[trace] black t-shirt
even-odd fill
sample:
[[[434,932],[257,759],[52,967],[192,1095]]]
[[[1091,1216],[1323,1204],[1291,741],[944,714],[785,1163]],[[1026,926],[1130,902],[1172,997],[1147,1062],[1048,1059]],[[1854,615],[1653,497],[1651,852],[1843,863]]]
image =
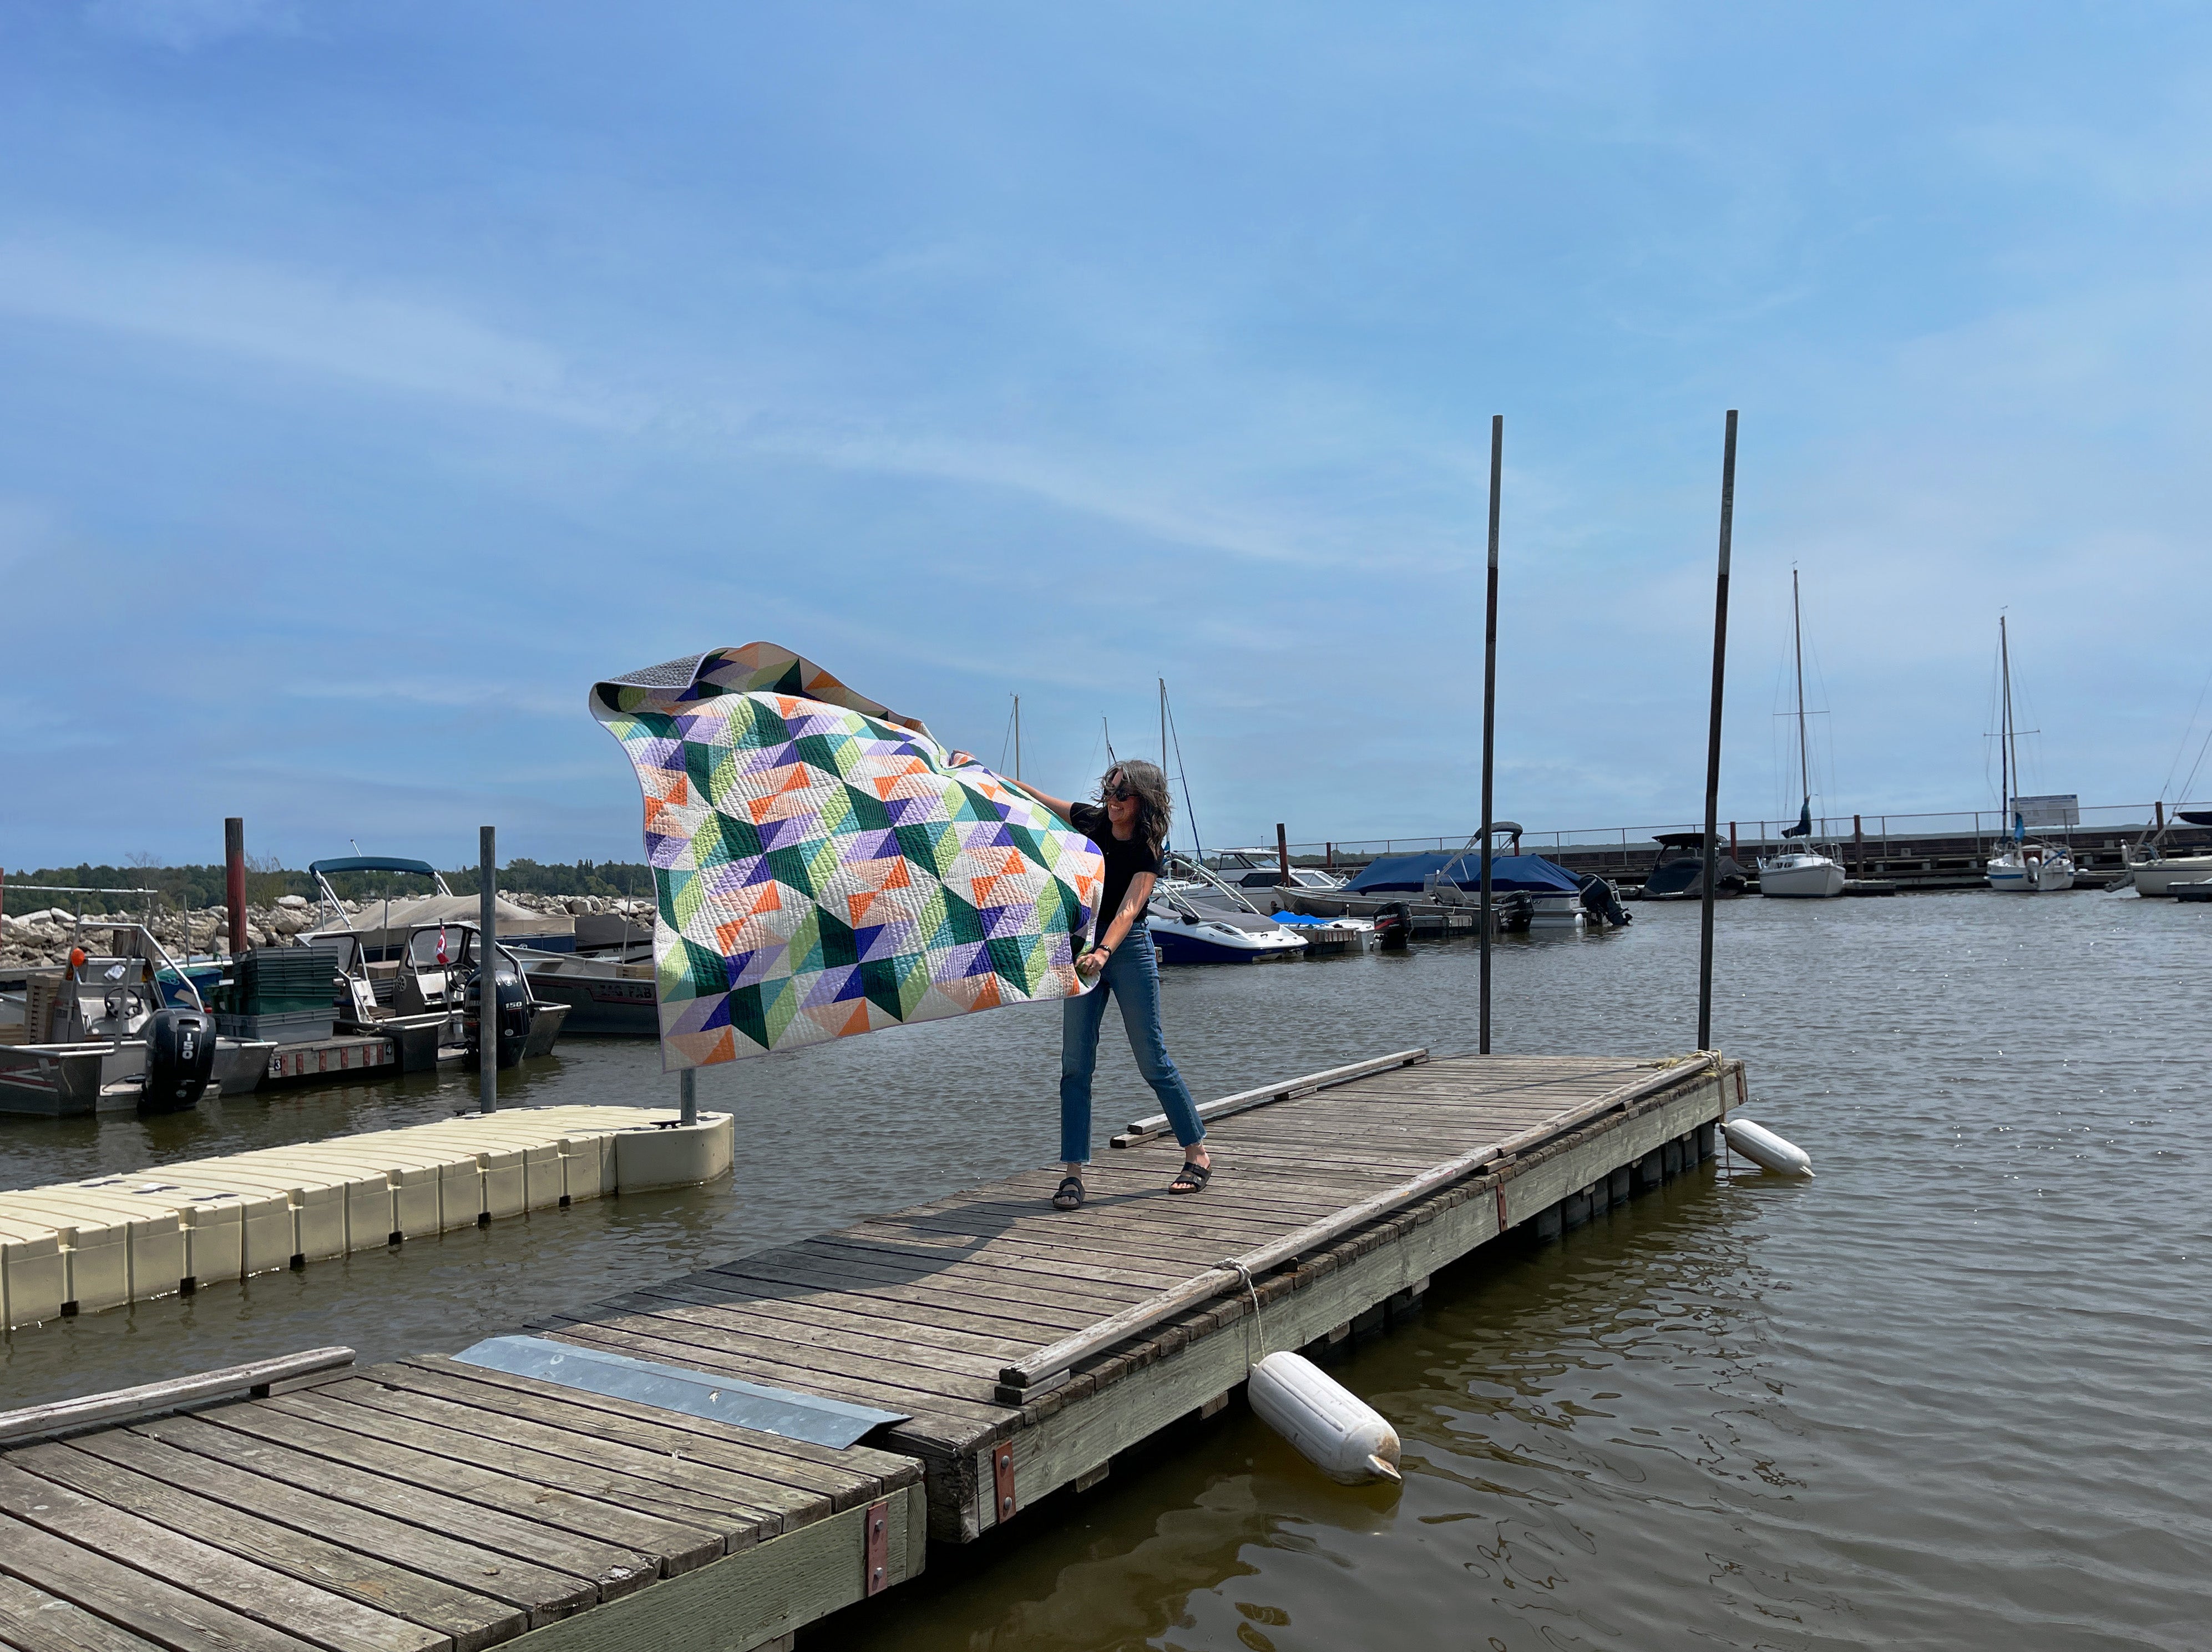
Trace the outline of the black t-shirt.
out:
[[[1134,834],[1127,841],[1115,837],[1107,809],[1100,805],[1078,802],[1071,809],[1071,824],[1092,841],[1104,857],[1105,874],[1093,944],[1102,944],[1137,872],[1164,873],[1166,869],[1165,848],[1147,857],[1141,839]],[[1130,933],[1143,924],[1140,915]]]

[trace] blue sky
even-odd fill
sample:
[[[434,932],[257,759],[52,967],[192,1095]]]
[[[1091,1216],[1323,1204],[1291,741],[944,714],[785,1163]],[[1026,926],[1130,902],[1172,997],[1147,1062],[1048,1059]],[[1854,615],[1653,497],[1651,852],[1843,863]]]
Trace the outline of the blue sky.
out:
[[[1997,610],[2007,608],[2033,727],[2028,787],[2136,801],[2160,788],[2203,684],[2212,17],[2196,7],[1131,6],[320,3],[286,0],[100,0],[0,9],[0,862],[215,859],[227,813],[291,864],[362,846],[461,863],[488,820],[510,854],[635,858],[638,805],[624,760],[583,709],[596,677],[715,644],[778,640],[992,761],[1020,692],[1029,774],[1062,787],[1097,773],[1102,715],[1125,750],[1153,747],[1154,678],[1167,677],[1208,840],[1462,831],[1475,817],[1488,416],[1507,417],[1499,811],[1545,827],[1676,822],[1699,806],[1722,412],[1743,411],[1724,814],[1795,812],[1776,737],[1792,563],[1804,576],[1825,806],[1844,812],[1990,805],[1987,712]]]

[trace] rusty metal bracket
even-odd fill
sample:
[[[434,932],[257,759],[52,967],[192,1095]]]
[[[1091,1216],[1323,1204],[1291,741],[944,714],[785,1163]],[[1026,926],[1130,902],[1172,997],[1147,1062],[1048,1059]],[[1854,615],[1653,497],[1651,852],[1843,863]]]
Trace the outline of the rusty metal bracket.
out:
[[[1009,1519],[1016,1509],[1013,1460],[1011,1442],[1002,1442],[992,1448],[992,1464],[997,1520],[1002,1522]]]
[[[1507,1197],[1504,1181],[1501,1178],[1495,1186],[1498,1230],[1502,1236],[1509,1227],[1507,1210]]]
[[[889,1568],[889,1499],[871,1504],[866,1514],[865,1552],[865,1594],[872,1597],[890,1586]]]

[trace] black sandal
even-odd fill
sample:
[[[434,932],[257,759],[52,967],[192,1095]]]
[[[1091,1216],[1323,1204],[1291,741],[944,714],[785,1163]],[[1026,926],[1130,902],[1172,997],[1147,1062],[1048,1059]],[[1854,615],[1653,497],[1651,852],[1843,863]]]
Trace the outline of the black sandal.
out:
[[[1171,1194],[1194,1193],[1204,1190],[1210,1180],[1211,1167],[1186,1161],[1177,1176],[1170,1184],[1169,1190]]]
[[[1079,1208],[1085,1200],[1085,1186],[1078,1176],[1069,1175],[1063,1179],[1051,1201],[1054,1208],[1063,1211],[1071,1211]]]

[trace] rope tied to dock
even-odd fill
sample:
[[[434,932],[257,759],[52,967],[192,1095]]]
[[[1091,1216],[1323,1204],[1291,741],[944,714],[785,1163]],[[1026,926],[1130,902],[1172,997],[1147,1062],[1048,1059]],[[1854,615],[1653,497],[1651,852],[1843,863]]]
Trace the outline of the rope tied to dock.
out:
[[[1247,1290],[1252,1303],[1254,1325],[1247,1332],[1248,1374],[1259,1363],[1251,1351],[1255,1331],[1258,1333],[1261,1358],[1266,1356],[1266,1345],[1261,1306],[1252,1268],[1242,1259],[1230,1258],[1216,1265],[1218,1268],[1230,1269],[1236,1272]]]

